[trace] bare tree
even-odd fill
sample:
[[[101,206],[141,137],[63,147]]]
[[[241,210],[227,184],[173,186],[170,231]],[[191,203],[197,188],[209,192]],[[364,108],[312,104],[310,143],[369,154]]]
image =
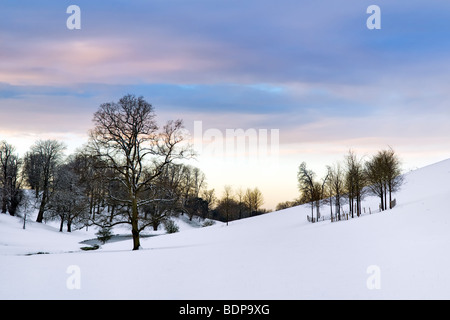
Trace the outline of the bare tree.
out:
[[[275,210],[276,211],[282,210],[303,204],[301,200],[297,199],[294,199],[296,200],[282,202],[278,203]]]
[[[253,198],[255,210],[259,215],[259,210],[264,203],[264,198],[262,193],[256,186],[253,190]]]
[[[321,181],[321,185],[317,182],[315,183],[314,188],[314,201],[316,201],[316,211],[317,209],[316,217],[319,218],[320,216],[320,208],[323,202],[322,200],[326,198],[325,191],[326,193],[326,188],[330,175],[330,171],[328,170],[326,171],[326,175]],[[331,202],[330,205],[331,207]]]
[[[156,231],[159,225],[168,221],[173,216],[184,210],[182,196],[183,193],[182,184],[184,177],[183,173],[184,171],[184,165],[180,164],[170,164],[164,168],[163,173],[152,182],[153,187],[148,190],[148,198],[156,200],[144,207],[145,216],[143,220],[147,220],[150,221],[153,227],[154,231]]]
[[[112,173],[101,163],[100,159],[91,154],[87,148],[85,148],[78,151],[78,152],[71,156],[70,162],[72,170],[78,179],[80,187],[84,191],[89,208],[89,217],[95,221],[96,213],[98,214],[102,213],[102,209],[108,204],[108,210],[114,210],[113,204],[105,200],[109,191],[108,178]]]
[[[35,198],[38,199],[40,192],[40,186],[42,174],[41,169],[42,171],[42,165],[43,161],[41,153],[35,153],[31,151],[27,152],[24,158],[24,163],[23,170],[22,174],[24,179],[27,183],[31,189],[35,191]]]
[[[201,198],[205,200],[207,202],[208,206],[208,211],[210,211],[214,206],[217,202],[217,199],[215,195],[215,189],[204,189],[201,194]]]
[[[38,140],[31,148],[31,152],[27,153],[28,161],[32,158],[34,162],[31,168],[37,172],[30,171],[28,177],[28,178],[33,177],[31,183],[28,179],[29,184],[37,186],[42,193],[41,195],[41,201],[36,221],[40,223],[43,221],[45,211],[56,170],[57,165],[62,159],[65,148],[64,144],[55,140]]]
[[[365,169],[368,186],[370,193],[379,197],[380,197],[380,210],[385,210],[386,208],[385,201],[384,203],[385,185],[386,185],[384,177],[384,164],[383,158],[380,153],[371,158],[365,165]]]
[[[258,209],[263,205],[264,201],[263,196],[260,190],[257,188],[252,189],[248,188],[244,196],[244,202],[245,204],[249,210],[250,216],[257,214],[258,214]]]
[[[363,165],[361,160],[357,158],[356,154],[352,150],[351,149],[346,157],[346,164],[347,168],[346,175],[346,187],[348,194],[350,209],[352,217],[353,219],[355,211],[358,217],[361,213],[361,204],[364,194],[364,188],[366,184],[365,179],[365,174]]]
[[[221,203],[224,209],[226,217],[226,222],[227,226],[230,219],[231,210],[232,206],[232,202],[234,201],[233,192],[231,186],[227,185],[224,188],[223,194],[222,196]]]
[[[328,182],[330,190],[330,196],[334,196],[335,206],[335,210],[337,214],[339,220],[341,219],[340,215],[343,195],[345,194],[345,180],[344,171],[339,163],[337,163],[332,167],[328,167],[329,177]],[[331,201],[330,204],[331,207]]]
[[[236,199],[238,203],[239,212],[238,217],[238,219],[242,219],[244,214],[247,207],[245,203],[245,194],[242,188],[239,188],[236,193]]]
[[[2,187],[1,198],[2,196],[1,205],[1,212],[4,213],[9,212],[9,214],[14,216],[21,199],[22,194],[20,188],[19,173],[20,167],[22,163],[18,155],[14,154],[15,148],[3,140],[0,144],[0,186]]]
[[[314,203],[316,199],[317,192],[317,188],[315,185],[315,173],[311,170],[307,169],[307,164],[303,161],[299,167],[298,175],[297,173],[299,189],[302,198],[302,202],[311,204],[311,218],[313,222]]]
[[[60,232],[62,232],[64,223],[67,223],[67,232],[71,232],[74,224],[81,227],[85,225],[89,216],[89,202],[79,177],[74,170],[74,161],[59,166],[56,170],[52,191],[49,196],[47,207],[50,219],[60,219]]]
[[[365,170],[368,183],[368,187],[371,193],[379,197],[380,197],[380,209],[385,211],[388,207],[392,209],[392,194],[396,192],[400,189],[403,182],[403,177],[401,174],[401,168],[400,161],[392,148],[385,150],[379,151],[370,161],[366,162]],[[388,203],[387,196],[389,193],[389,206]]]
[[[401,173],[401,162],[393,149],[390,146],[387,150],[381,151],[384,155],[385,163],[385,174],[387,182],[387,188],[389,195],[389,208],[392,209],[392,194],[399,191],[404,181],[404,179]]]
[[[182,132],[183,126],[181,120],[169,121],[160,131],[155,120],[155,113],[152,105],[143,98],[128,94],[116,102],[102,104],[94,115],[95,128],[90,132],[91,144],[96,156],[100,158],[115,175],[113,179],[118,182],[125,191],[123,196],[112,197],[118,202],[130,208],[129,216],[110,224],[127,223],[131,224],[133,240],[133,250],[138,250],[140,246],[139,234],[148,224],[140,224],[142,217],[140,207],[159,200],[144,197],[145,192],[152,188],[152,182],[163,173],[164,168],[178,159],[183,159],[192,155],[189,147],[181,147],[182,143],[185,139]]]
[[[206,180],[205,174],[198,168],[197,167],[193,167],[192,170],[193,174],[192,177],[193,179],[194,195],[197,199],[198,198],[202,190],[205,188],[206,184],[205,180]]]

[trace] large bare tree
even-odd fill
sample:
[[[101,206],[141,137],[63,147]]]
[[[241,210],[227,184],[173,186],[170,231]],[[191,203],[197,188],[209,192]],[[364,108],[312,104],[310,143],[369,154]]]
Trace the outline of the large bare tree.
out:
[[[141,207],[159,199],[147,198],[148,190],[155,186],[151,183],[164,172],[164,168],[176,160],[192,156],[191,148],[182,144],[184,139],[182,120],[170,121],[160,130],[155,120],[155,114],[153,106],[142,98],[129,94],[123,97],[117,102],[103,103],[94,115],[93,120],[96,127],[90,132],[91,144],[95,154],[115,173],[112,179],[118,182],[124,190],[123,196],[114,196],[113,200],[129,208],[128,216],[118,221],[112,221],[110,225],[121,223],[131,224],[133,240],[133,250],[138,250],[140,246],[139,234],[147,225],[141,223],[143,213]]]

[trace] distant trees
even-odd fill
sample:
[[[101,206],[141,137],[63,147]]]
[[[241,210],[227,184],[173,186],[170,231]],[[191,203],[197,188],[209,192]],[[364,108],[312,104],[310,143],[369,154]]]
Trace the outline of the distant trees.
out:
[[[345,158],[346,166],[346,171],[345,182],[348,196],[350,211],[353,219],[355,212],[359,217],[361,213],[361,204],[363,196],[363,189],[365,186],[365,178],[366,178],[362,161],[358,159],[355,153],[351,149],[348,154]]]
[[[163,171],[152,183],[152,187],[147,190],[143,196],[154,200],[143,206],[144,215],[141,222],[149,221],[155,232],[160,225],[167,221],[172,216],[176,213],[180,212],[182,207],[181,202],[181,187],[184,169],[183,165],[175,164],[170,164],[165,167]]]
[[[55,140],[39,140],[31,147],[31,151],[25,155],[25,173],[24,171],[25,178],[30,186],[36,190],[36,195],[39,196],[41,200],[36,222],[43,222],[44,214],[54,180],[57,166],[59,165],[62,159],[65,148],[64,144]]]
[[[106,168],[101,162],[101,160],[97,158],[86,148],[79,150],[68,158],[72,172],[76,175],[78,183],[83,191],[87,202],[90,219],[95,220],[95,216],[102,213],[102,209],[106,203],[108,191],[114,192],[115,188],[111,185],[109,183],[108,177],[111,177],[112,172]]]
[[[392,194],[399,190],[403,182],[403,178],[401,174],[400,162],[393,149],[389,147],[389,149],[380,151],[375,155],[366,163],[365,168],[366,175],[368,182],[368,188],[373,195],[380,197],[380,209],[385,210],[389,207],[391,210],[392,206]],[[389,202],[387,197],[389,194]]]
[[[345,174],[344,170],[340,164],[341,163],[337,163],[331,167],[326,167],[329,174],[328,183],[329,192],[330,196],[330,199],[334,198],[335,210],[337,214],[339,221],[340,219],[341,209],[342,203],[343,198],[346,192],[345,183]],[[330,207],[332,204],[332,200],[330,200]]]
[[[264,199],[262,194],[260,190],[257,188],[252,189],[248,188],[246,191],[244,198],[244,203],[248,209],[249,215],[251,216],[257,214],[259,209],[264,203]]]
[[[248,188],[244,191],[241,189],[234,191],[231,186],[227,185],[224,189],[222,196],[218,201],[216,208],[212,212],[212,218],[226,222],[227,222],[262,214],[266,212],[266,210],[260,208],[264,203],[264,199],[261,191],[257,188]]]
[[[54,179],[52,190],[49,196],[48,202],[46,205],[46,210],[49,214],[48,219],[60,219],[60,231],[63,232],[63,224],[66,223],[68,232],[72,232],[72,226],[74,223],[80,226],[84,225],[88,222],[89,216],[89,201],[80,179],[74,170],[74,162],[69,162],[69,163],[58,166]]]
[[[68,170],[62,160],[63,156],[63,152],[65,148],[63,144],[55,140],[38,140],[25,155],[24,159],[19,158],[13,146],[4,141],[0,142],[0,179],[1,201],[1,212],[5,214],[7,210],[11,215],[15,215],[23,199],[26,198],[24,206],[26,209],[30,209],[30,198],[24,196],[23,189],[26,185],[35,191],[36,203],[39,209],[36,221],[41,223],[44,219],[44,214],[48,213],[47,218],[52,219],[59,216],[61,219],[61,224],[66,221],[70,232],[71,223],[75,220],[77,208],[75,193],[67,190],[74,189],[77,179],[72,175],[72,171]]]
[[[231,212],[235,212],[231,210],[236,207],[236,202],[234,198],[233,197],[232,190],[231,186],[228,185],[224,187],[224,189],[222,199],[220,200],[219,207],[221,207],[225,215],[227,224],[228,224],[229,220],[230,220]]]
[[[8,212],[10,215],[14,216],[22,196],[20,188],[19,171],[22,162],[18,155],[14,153],[16,148],[5,141],[0,141],[0,177],[1,199],[1,212],[4,213]]]
[[[289,208],[296,206],[298,206],[304,204],[302,201],[297,199],[298,200],[288,201],[278,203],[275,209],[275,211],[283,210]]]
[[[310,203],[311,207],[311,215],[313,218],[314,212],[314,205],[317,199],[317,183],[315,182],[315,178],[316,174],[311,170],[307,168],[306,162],[302,162],[299,167],[299,170],[297,175],[299,191],[300,191],[303,203]]]
[[[23,176],[25,181],[31,189],[35,191],[35,197],[38,198],[40,193],[41,173],[41,166],[42,160],[40,154],[30,151],[25,154],[23,168]]]
[[[316,175],[311,169],[307,169],[307,165],[305,162],[301,162],[297,176],[299,189],[301,194],[301,201],[304,203],[310,203],[311,207],[311,218],[314,219],[314,206],[316,209],[316,219],[319,218],[320,212],[321,201],[324,197],[326,184],[330,175],[328,174],[324,177],[321,182],[316,181]]]
[[[217,203],[217,199],[215,193],[215,189],[208,189],[204,188],[200,195],[203,200],[206,201],[206,202],[208,206],[208,214],[215,205]]]
[[[316,178],[316,174],[311,170],[307,168],[307,164],[304,162],[300,164],[297,176],[300,194],[300,199],[294,202],[280,203],[277,207],[277,209],[285,208],[297,204],[309,203],[311,206],[311,217],[312,221],[316,221],[320,214],[320,204],[328,200],[332,216],[332,204],[334,201],[336,217],[340,220],[343,202],[345,200],[349,206],[349,213],[352,217],[361,215],[362,211],[361,203],[365,195],[369,194],[378,196],[380,199],[380,209],[384,210],[388,208],[392,208],[392,194],[399,191],[404,179],[401,174],[401,166],[399,158],[392,148],[387,148],[389,149],[380,151],[369,160],[365,162],[359,158],[351,149],[344,159],[344,164],[338,163],[332,166],[328,166],[325,177],[319,182]],[[314,208],[316,208],[316,219],[314,219]]]

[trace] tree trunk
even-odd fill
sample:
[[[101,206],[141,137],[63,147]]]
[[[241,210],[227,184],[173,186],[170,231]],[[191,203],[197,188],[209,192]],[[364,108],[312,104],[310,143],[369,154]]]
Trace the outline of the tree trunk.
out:
[[[3,185],[2,200],[2,207],[1,211],[2,213],[6,213],[7,209],[7,189],[6,182],[4,186]]]
[[[361,195],[357,195],[357,199],[356,197],[357,203],[357,215],[358,217],[361,216]]]
[[[332,197],[330,196],[329,200],[330,210],[331,218],[333,215],[333,211],[332,207],[333,205],[332,201]]]
[[[61,220],[59,232],[63,232],[64,217],[64,215],[62,215],[61,218]]]
[[[36,222],[42,223],[45,209],[46,204],[48,199],[49,185],[49,178],[50,174],[49,173],[49,169],[45,169],[44,174],[45,178],[44,179],[43,191],[42,200],[40,205],[39,212],[37,217]]]
[[[90,218],[92,216],[94,221],[93,206],[94,208],[94,193],[92,189],[90,191],[89,209],[89,214]]]
[[[3,198],[2,204],[2,208],[1,213],[6,213],[7,203],[6,198]]]
[[[132,220],[131,222],[132,226],[133,246],[133,250],[139,250],[140,248],[140,242],[138,226],[138,210],[136,197],[133,197],[132,206]]]
[[[47,192],[45,189],[44,191],[38,214],[36,221],[36,222],[41,223],[42,223],[45,209],[47,197]]]
[[[112,205],[111,207],[110,222],[112,222],[114,217],[115,209],[115,205]]]
[[[319,220],[320,216],[320,205],[318,200],[316,203],[316,215],[317,221]]]
[[[132,227],[133,245],[133,250],[138,250],[140,249],[140,245],[139,232],[137,228],[137,221],[133,221],[132,223]]]
[[[390,183],[389,186],[389,209],[392,209],[392,187]]]
[[[353,217],[353,199],[351,196],[349,199],[349,205],[350,209],[349,207],[351,214],[352,219]]]
[[[341,220],[340,214],[341,210],[339,209],[341,209],[340,204],[340,196],[339,193],[336,197],[336,202],[335,200],[336,206],[336,212],[338,216],[338,220]]]

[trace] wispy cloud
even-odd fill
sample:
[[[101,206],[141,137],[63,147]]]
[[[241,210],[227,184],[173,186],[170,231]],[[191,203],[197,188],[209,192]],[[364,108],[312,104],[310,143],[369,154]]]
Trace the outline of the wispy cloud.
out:
[[[115,0],[106,2],[77,0],[82,12],[82,30],[69,31],[66,27],[66,7],[73,3],[66,1],[1,1],[0,11],[0,134],[73,134],[81,137],[91,125],[92,114],[101,102],[117,100],[126,93],[142,95],[155,106],[159,119],[184,118],[188,128],[196,120],[204,121],[205,128],[255,128],[280,129],[280,141],[289,153],[299,146],[320,152],[347,148],[352,145],[371,148],[391,141],[413,157],[436,155],[447,148],[450,94],[447,87],[450,80],[450,36],[450,3],[436,0],[424,1],[377,1],[382,11],[382,30],[371,31],[366,28],[367,8],[373,1],[335,1],[213,0],[173,0],[161,1]]]

